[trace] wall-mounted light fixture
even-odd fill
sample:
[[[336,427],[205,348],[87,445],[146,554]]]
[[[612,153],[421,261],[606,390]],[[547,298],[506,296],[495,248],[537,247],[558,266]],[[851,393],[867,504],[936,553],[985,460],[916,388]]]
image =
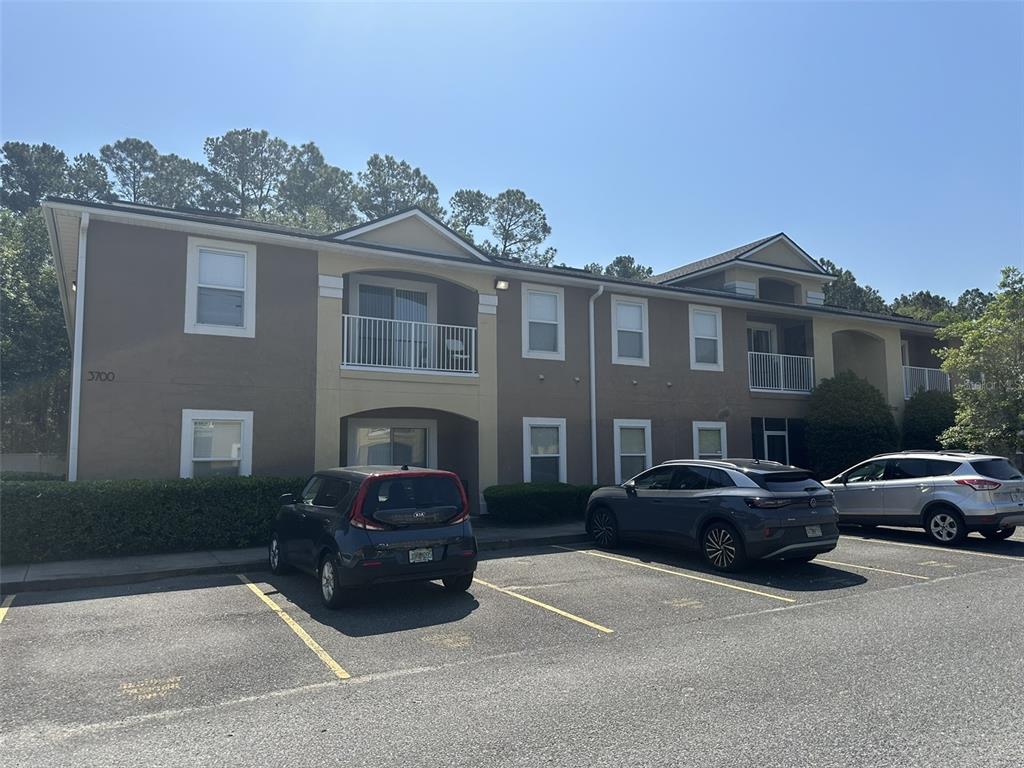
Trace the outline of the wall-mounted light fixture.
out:
[[[77,291],[77,281],[72,281],[71,289],[73,293]]]
[[[509,281],[504,279],[496,279],[495,284],[495,289],[501,291],[508,290],[510,286],[509,285]]]

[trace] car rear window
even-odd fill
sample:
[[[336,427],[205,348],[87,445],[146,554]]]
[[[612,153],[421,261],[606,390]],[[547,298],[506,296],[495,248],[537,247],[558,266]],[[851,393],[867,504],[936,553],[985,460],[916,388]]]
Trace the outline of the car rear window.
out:
[[[814,479],[810,472],[779,472],[775,473],[753,473],[749,476],[761,487],[768,491],[784,493],[789,492],[796,492],[808,490],[817,490],[824,487],[818,481]]]
[[[458,486],[453,478],[446,476],[394,476],[383,478],[371,484],[367,493],[364,512],[372,516],[376,511],[418,510],[442,508],[451,508],[453,514],[462,510],[462,500]]]
[[[1024,479],[1019,471],[1006,459],[989,459],[987,460],[979,460],[970,462],[971,467],[979,474],[987,477],[999,480],[1017,480]]]

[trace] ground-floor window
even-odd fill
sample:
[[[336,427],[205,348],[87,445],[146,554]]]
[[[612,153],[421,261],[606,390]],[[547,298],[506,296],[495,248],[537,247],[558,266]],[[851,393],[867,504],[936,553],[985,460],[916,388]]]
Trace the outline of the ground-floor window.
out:
[[[246,476],[252,473],[252,433],[253,411],[217,411],[186,409],[182,413],[180,476],[184,478],[218,476]]]
[[[756,459],[765,459],[782,463],[806,467],[808,459],[804,438],[805,428],[803,419],[783,418],[764,418],[756,417],[751,419],[752,449],[752,457]]]
[[[394,420],[350,419],[348,427],[348,464],[353,465],[380,465],[436,467],[436,422],[429,420]]]
[[[652,465],[651,452],[651,420],[615,419],[613,423],[614,435],[615,471],[615,482],[619,484],[641,473]]]
[[[693,458],[714,460],[726,458],[728,454],[727,449],[726,422],[718,421],[694,421],[693,426]]]
[[[523,476],[525,482],[566,482],[566,419],[527,417],[523,419]]]

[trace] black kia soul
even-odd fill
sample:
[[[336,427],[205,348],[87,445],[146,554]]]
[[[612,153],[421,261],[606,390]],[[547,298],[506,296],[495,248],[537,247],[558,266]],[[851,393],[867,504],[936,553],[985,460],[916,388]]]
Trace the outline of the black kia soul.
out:
[[[446,471],[392,466],[356,466],[319,471],[309,479],[300,495],[283,494],[269,544],[269,562],[272,572],[279,575],[292,567],[317,575],[323,604],[332,608],[340,607],[354,588],[378,583],[440,579],[449,591],[465,591],[471,586],[477,562],[477,549],[469,518],[469,506],[465,490],[457,475]]]

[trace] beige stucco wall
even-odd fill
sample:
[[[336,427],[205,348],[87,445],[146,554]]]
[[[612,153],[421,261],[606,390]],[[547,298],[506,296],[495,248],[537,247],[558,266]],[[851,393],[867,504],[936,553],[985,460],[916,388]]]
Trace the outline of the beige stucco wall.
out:
[[[496,482],[498,432],[497,427],[497,394],[496,315],[476,312],[474,319],[477,330],[477,364],[479,376],[473,377],[405,373],[396,371],[362,371],[341,369],[343,299],[319,296],[316,301],[317,321],[317,362],[315,396],[316,425],[315,434],[315,462],[318,467],[337,466],[342,454],[341,418],[364,411],[399,408],[428,408],[472,419],[479,426],[477,456],[479,464],[478,490]],[[410,279],[445,280],[479,294],[494,295],[494,275],[436,262],[425,262],[420,273],[407,262],[401,262],[399,271]],[[395,273],[395,260],[385,255],[331,251],[318,254],[319,274],[340,277],[353,272]]]
[[[886,324],[850,317],[837,316],[831,317],[816,316],[813,321],[813,333],[815,354],[816,380],[820,382],[823,378],[830,378],[835,375],[834,348],[833,334],[840,331],[858,331],[877,338],[882,342],[885,363],[884,386],[880,386],[888,404],[897,411],[902,412],[904,403],[900,341],[901,336],[899,328]],[[854,361],[853,365],[858,365],[860,361]],[[879,380],[876,385],[884,382]]]
[[[468,251],[455,243],[448,237],[433,229],[416,218],[410,217],[356,236],[353,240],[390,246],[423,252],[448,255],[468,260],[475,260],[474,256]]]

